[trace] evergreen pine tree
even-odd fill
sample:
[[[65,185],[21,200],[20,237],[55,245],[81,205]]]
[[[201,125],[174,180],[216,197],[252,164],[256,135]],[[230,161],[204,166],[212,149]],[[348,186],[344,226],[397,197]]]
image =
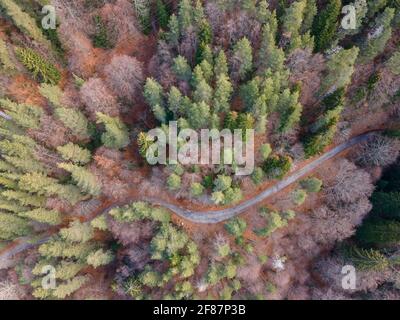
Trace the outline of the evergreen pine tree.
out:
[[[214,70],[214,74],[217,79],[220,75],[222,75],[228,76],[228,70],[227,59],[224,50],[221,49],[218,54],[215,60]]]
[[[363,244],[370,245],[380,246],[381,245],[397,245],[400,241],[400,222],[393,221],[387,220],[371,220],[363,223],[363,224],[357,231],[357,237]]]
[[[69,143],[63,146],[61,146],[57,147],[57,150],[64,160],[71,161],[75,164],[80,164],[84,165],[91,161],[91,155],[90,151],[70,142]]]
[[[361,53],[359,59],[359,63],[366,63],[370,61],[383,51],[386,45],[392,34],[392,29],[391,24],[395,14],[395,9],[387,7],[384,12],[377,17],[373,28],[368,35],[366,40],[364,42]]]
[[[77,276],[72,279],[71,279],[64,283],[60,284],[53,290],[52,295],[56,298],[60,299],[64,299],[72,294],[79,289],[89,281],[88,277],[84,276]]]
[[[315,39],[315,51],[318,52],[323,51],[329,48],[336,34],[337,29],[338,25],[338,19],[341,12],[342,5],[341,0],[331,0],[322,11],[318,13],[314,20],[312,28],[312,34]]]
[[[383,271],[389,266],[389,262],[387,258],[382,254],[378,251],[373,249],[367,249],[352,247],[347,250],[347,255],[355,265],[357,269],[364,271]]]
[[[121,149],[126,147],[130,142],[128,129],[124,123],[117,117],[110,117],[105,114],[97,112],[96,115],[98,119],[97,123],[102,123],[105,127],[105,131],[102,135],[101,139],[103,144],[107,147],[115,149]]]
[[[87,263],[95,268],[109,264],[114,258],[113,254],[110,250],[106,251],[102,250],[104,249],[100,249],[96,251],[95,251],[88,255],[87,259]]]
[[[231,96],[233,92],[233,87],[228,77],[222,74],[218,78],[216,84],[216,88],[214,93],[213,102],[214,111],[218,113],[221,112],[227,113],[230,109],[230,104],[229,104]]]
[[[235,79],[242,80],[249,74],[253,67],[253,57],[252,48],[249,40],[245,37],[240,40],[234,45],[233,54],[233,60],[232,64],[235,66],[234,77]]]
[[[61,213],[56,210],[49,210],[42,208],[38,208],[33,210],[23,212],[19,214],[22,217],[28,218],[35,221],[51,225],[57,225],[61,224],[62,220]]]
[[[59,232],[60,237],[64,240],[70,242],[77,242],[84,243],[92,239],[94,234],[93,233],[93,229],[89,222],[83,223],[79,222],[81,221],[76,220],[72,222],[71,222],[67,228],[62,228]]]
[[[88,121],[86,117],[83,113],[76,109],[68,108],[64,108],[60,107],[55,110],[55,114],[58,119],[69,129],[70,129],[72,133],[82,140],[89,139],[90,136],[88,126]]]
[[[65,163],[60,163],[59,167],[71,173],[72,178],[79,188],[86,193],[94,196],[98,196],[101,192],[101,187],[95,175],[85,168],[84,167],[80,167],[76,165]]]
[[[164,3],[163,0],[157,0],[156,2],[156,6],[157,20],[159,24],[160,27],[164,30],[166,30],[168,26],[169,18],[168,14],[167,7]]]
[[[354,71],[354,65],[356,61],[359,51],[358,47],[354,47],[347,50],[342,50],[336,53],[331,57],[327,63],[327,67],[328,73],[324,79],[321,85],[321,93],[331,93],[341,88],[345,87],[350,83],[352,75]]]
[[[8,214],[0,211],[0,239],[5,240],[13,240],[19,237],[28,235],[32,231],[28,223],[25,219],[19,217],[13,214]]]
[[[179,7],[178,12],[178,18],[180,29],[181,35],[183,35],[186,31],[193,23],[193,8],[191,2],[191,0],[180,0],[178,7]]]

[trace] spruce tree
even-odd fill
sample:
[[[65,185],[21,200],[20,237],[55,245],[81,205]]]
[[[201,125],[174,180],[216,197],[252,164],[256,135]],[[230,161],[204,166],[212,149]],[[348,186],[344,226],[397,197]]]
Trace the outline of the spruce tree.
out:
[[[52,295],[56,298],[60,299],[64,299],[72,294],[79,289],[89,281],[88,277],[84,276],[78,276],[71,279],[64,283],[60,284],[53,290]]]
[[[386,64],[387,66],[393,74],[398,75],[400,75],[400,51],[396,51],[390,58],[387,62]]]
[[[144,87],[144,95],[147,103],[152,107],[156,105],[164,106],[163,95],[163,90],[161,86],[157,81],[152,78],[148,78]]]
[[[251,44],[249,40],[245,36],[235,44],[233,50],[233,66],[234,64],[236,69],[235,72],[235,76],[238,80],[242,80],[246,78],[246,77],[253,68],[253,56]]]
[[[70,142],[69,143],[63,146],[61,146],[57,147],[57,150],[64,160],[70,161],[74,163],[75,164],[80,164],[84,165],[91,161],[91,155],[90,151]]]
[[[65,163],[60,163],[59,167],[71,173],[72,178],[79,188],[84,192],[94,196],[98,196],[101,192],[101,187],[95,175],[85,168],[84,167],[80,167],[76,165]]]
[[[388,41],[391,37],[392,33],[392,29],[391,24],[395,14],[395,9],[387,7],[384,12],[377,17],[373,28],[368,35],[362,46],[362,50],[359,59],[359,63],[366,63],[370,61],[383,51]]]
[[[53,85],[58,84],[61,79],[61,75],[59,70],[44,57],[35,51],[29,48],[16,48],[16,55],[19,60],[32,74],[34,79],[44,83],[48,83]]]
[[[0,193],[8,200],[15,200],[19,202],[22,206],[30,206],[39,207],[44,205],[45,203],[45,198],[41,196],[33,195],[23,191],[10,190],[6,190]]]
[[[53,178],[49,177],[43,173],[37,172],[29,172],[31,173],[27,173],[20,177],[19,182],[19,189],[24,190],[32,193],[36,193],[40,195],[46,195],[46,188],[52,185],[57,183],[57,180]]]
[[[222,74],[218,78],[216,84],[216,88],[214,94],[213,101],[213,105],[214,111],[218,113],[221,112],[227,113],[230,109],[230,99],[233,92],[233,87],[228,77]]]
[[[178,46],[179,42],[180,33],[179,28],[179,23],[177,18],[175,14],[172,14],[169,19],[168,26],[168,31],[166,34],[166,39],[168,43],[169,44],[174,47]]]
[[[197,83],[197,84],[193,93],[193,98],[194,102],[199,103],[203,102],[207,104],[210,104],[212,97],[212,88],[208,84],[204,78]]]
[[[24,33],[28,36],[37,41],[50,47],[49,43],[45,38],[39,27],[37,26],[36,22],[29,14],[25,12],[12,0],[0,0],[0,8],[4,10],[6,15],[11,18],[15,25]]]
[[[42,83],[39,88],[39,90],[40,94],[46,98],[51,104],[54,108],[62,107],[61,106],[61,100],[63,92],[62,91],[59,87],[55,85],[51,85],[46,83]]]
[[[76,109],[68,108],[57,108],[54,112],[56,116],[67,128],[71,130],[72,133],[82,140],[89,139],[90,136],[88,126],[88,121],[86,117],[83,113]]]
[[[19,214],[22,217],[28,218],[35,221],[55,226],[61,224],[62,220],[62,218],[61,213],[56,210],[48,210],[44,208],[39,208],[32,210],[23,212]]]
[[[6,114],[11,117],[12,121],[16,123],[20,127],[28,129],[37,129],[40,124],[40,118],[43,112],[42,109],[36,106],[25,104],[18,104],[7,99],[0,99],[0,105]]]
[[[157,20],[159,24],[160,27],[164,30],[166,30],[168,26],[169,19],[167,7],[163,1],[164,0],[157,0],[156,2],[156,6]]]
[[[287,132],[291,129],[299,122],[302,110],[302,106],[300,102],[298,102],[299,97],[299,93],[295,92],[291,93],[289,89],[285,89],[280,99],[279,103],[278,110],[281,116],[280,123],[278,131],[283,133]]]
[[[9,72],[15,70],[16,68],[10,57],[10,56],[6,42],[4,40],[0,39],[0,70],[7,72]]]
[[[354,65],[359,54],[359,50],[356,46],[352,48],[347,50],[342,50],[338,52],[331,56],[327,63],[327,70],[328,74],[324,79],[321,85],[321,93],[331,93],[341,88],[345,87],[350,83],[352,75],[354,71]]]
[[[387,258],[383,254],[376,250],[372,249],[367,249],[352,247],[348,249],[346,254],[349,259],[354,263],[356,268],[363,271],[381,271],[385,270],[389,266],[389,262]]]
[[[14,214],[8,214],[0,211],[0,239],[5,240],[13,240],[19,237],[25,236],[31,233],[31,229],[27,220],[19,217]]]
[[[384,192],[378,191],[373,193],[371,200],[373,205],[373,211],[377,213],[386,218],[392,218],[396,219],[400,218],[400,192]]]
[[[289,53],[302,46],[301,30],[305,7],[306,9],[306,0],[297,1],[292,3],[292,5],[285,10],[285,14],[283,18],[283,22],[282,31],[284,35],[289,38],[290,42],[287,48],[287,52]]]
[[[209,126],[211,117],[210,106],[208,105],[204,102],[199,102],[201,103],[192,103],[189,107],[189,108],[187,112],[189,124],[190,124],[191,128],[196,129],[203,129],[208,127]]]
[[[182,95],[178,88],[174,87],[176,86],[171,86],[170,90],[168,94],[168,107],[170,111],[174,113],[174,115],[177,115],[181,113],[182,109]]]
[[[222,75],[228,76],[228,70],[227,59],[224,50],[221,49],[218,54],[215,60],[214,70],[214,74],[217,79],[220,75]]]
[[[180,0],[178,7],[178,18],[180,29],[181,35],[185,35],[184,34],[189,27],[193,24],[193,8],[191,2],[191,0]]]
[[[304,16],[301,29],[302,33],[306,33],[308,31],[312,28],[313,22],[317,14],[318,10],[316,0],[306,0],[306,6],[304,10]]]
[[[56,271],[56,278],[62,280],[68,280],[73,278],[86,266],[83,264],[78,262],[68,261],[63,260],[55,267]]]
[[[324,51],[330,47],[334,38],[335,37],[338,25],[338,19],[340,15],[342,6],[341,0],[331,0],[322,11],[318,13],[314,20],[312,30],[312,34],[315,39],[315,51],[318,52]]]
[[[282,70],[284,63],[285,59],[285,55],[282,49],[277,47],[275,41],[275,35],[272,31],[270,24],[265,24],[262,29],[262,33],[261,46],[258,55],[258,73],[261,74],[265,72],[266,70],[271,69],[273,72]]]
[[[88,255],[87,259],[87,263],[95,268],[109,264],[114,258],[113,254],[110,250],[106,251],[102,250],[104,249],[100,249],[96,251],[95,251]]]
[[[124,123],[117,117],[111,117],[105,114],[97,112],[96,114],[97,118],[97,123],[102,123],[105,127],[105,131],[101,137],[102,143],[107,147],[115,149],[121,149],[126,147],[130,142],[128,129]]]
[[[357,230],[357,239],[362,243],[366,245],[380,246],[397,245],[400,241],[400,222],[380,219],[371,220],[364,222],[362,226]]]
[[[59,232],[60,237],[64,240],[70,242],[77,242],[84,243],[92,239],[94,234],[93,233],[93,229],[89,222],[83,223],[79,222],[81,221],[76,220],[72,222],[71,222],[67,228],[62,228]]]

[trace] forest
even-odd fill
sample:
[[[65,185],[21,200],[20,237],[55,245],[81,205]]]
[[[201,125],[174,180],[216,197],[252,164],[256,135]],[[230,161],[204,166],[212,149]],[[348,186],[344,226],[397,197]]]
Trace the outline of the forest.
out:
[[[400,300],[400,38],[400,0],[0,0],[0,300]],[[225,138],[215,151],[220,161],[185,163],[171,159],[163,164],[149,162],[149,153],[160,155],[159,143],[164,142],[168,151],[189,153],[183,131],[200,135],[207,129],[216,132],[241,132],[235,136],[241,145],[253,145],[254,168],[249,175],[237,175],[239,151]],[[153,132],[163,133],[167,140],[154,137]],[[177,125],[173,142],[171,124]],[[206,142],[215,142],[216,136],[209,135]]]

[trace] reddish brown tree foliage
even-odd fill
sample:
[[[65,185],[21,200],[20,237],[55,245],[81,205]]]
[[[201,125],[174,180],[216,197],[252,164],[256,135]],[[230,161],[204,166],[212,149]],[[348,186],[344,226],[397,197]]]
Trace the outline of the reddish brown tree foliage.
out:
[[[323,56],[319,54],[313,54],[308,50],[297,49],[288,57],[287,64],[291,72],[290,81],[293,83],[301,82],[301,91],[300,102],[306,106],[314,104],[316,100],[315,96],[320,87],[322,73],[325,68],[325,65]]]
[[[141,36],[138,30],[136,18],[134,13],[133,6],[131,2],[126,0],[118,0],[113,3],[107,3],[101,10],[101,14],[106,24],[108,35],[111,41],[116,45],[120,43],[131,39],[135,39]]]
[[[179,53],[186,58],[190,65],[194,65],[195,54],[197,49],[198,41],[196,33],[196,31],[193,27],[189,27],[185,32],[183,39],[179,47]]]
[[[141,86],[143,79],[142,64],[133,57],[131,57],[124,55],[119,56],[114,56],[111,61],[109,65],[106,66],[105,71],[106,77],[106,82],[108,85],[118,97],[127,100],[133,100],[140,91]]]
[[[142,243],[144,241],[150,241],[153,235],[154,228],[156,223],[149,221],[141,221],[129,223],[124,223],[118,222],[113,219],[108,219],[108,225],[110,230],[118,241],[125,246]]]
[[[91,120],[96,120],[96,113],[101,112],[108,115],[113,117],[118,116],[119,112],[117,103],[115,98],[108,89],[100,78],[91,78],[83,85],[80,92],[82,100],[86,107],[86,110],[89,112]]]
[[[30,129],[29,134],[36,140],[46,146],[51,148],[55,148],[58,146],[66,144],[68,142],[68,138],[67,134],[68,130],[65,127],[61,122],[57,121],[52,117],[43,113],[40,120],[40,129]]]
[[[152,57],[149,63],[148,69],[151,75],[166,89],[168,88],[176,82],[176,78],[171,68],[173,61],[172,55],[169,46],[163,41],[159,41],[157,49],[157,53]]]
[[[351,162],[346,159],[342,159],[337,162],[332,170],[336,171],[325,185],[324,192],[329,203],[334,207],[338,205],[354,202],[363,197],[369,197],[374,188],[371,181],[370,175],[365,171],[359,168]]]
[[[342,207],[331,209],[326,206],[322,206],[314,210],[311,215],[311,219],[310,223],[312,227],[309,230],[316,242],[323,244],[333,244],[337,241],[341,241],[350,237],[355,233],[357,226],[361,224],[362,220],[371,209],[371,205],[367,198],[361,198],[360,200]]]

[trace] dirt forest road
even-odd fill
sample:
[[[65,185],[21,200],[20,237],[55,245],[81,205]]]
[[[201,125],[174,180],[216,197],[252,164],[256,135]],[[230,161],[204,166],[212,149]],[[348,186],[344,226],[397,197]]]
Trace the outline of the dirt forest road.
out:
[[[370,132],[355,137],[333,148],[300,169],[292,173],[274,185],[266,189],[256,196],[239,204],[232,207],[220,210],[210,211],[193,211],[179,207],[159,199],[152,197],[143,197],[139,199],[129,199],[121,203],[116,203],[108,207],[99,214],[105,213],[118,206],[126,205],[134,201],[145,201],[168,209],[182,218],[195,223],[206,224],[214,224],[228,220],[238,215],[247,209],[261,202],[267,198],[281,191],[290,185],[311,172],[323,163],[344,151],[368,139],[374,132]],[[19,239],[18,243],[14,245],[0,254],[0,264],[2,259],[7,259],[27,249],[45,242],[51,237],[47,236],[33,242],[26,238]]]
[[[326,161],[333,158],[340,153],[362,142],[367,140],[372,133],[366,133],[353,138],[342,144],[335,147],[318,158],[283,179],[272,186],[267,188],[256,196],[235,206],[226,209],[213,211],[192,211],[184,209],[155,198],[145,197],[147,198],[141,199],[150,203],[164,207],[170,210],[179,216],[195,223],[208,224],[212,224],[222,222],[234,217],[245,211],[247,209],[261,202],[267,198],[281,191],[309,173]]]

